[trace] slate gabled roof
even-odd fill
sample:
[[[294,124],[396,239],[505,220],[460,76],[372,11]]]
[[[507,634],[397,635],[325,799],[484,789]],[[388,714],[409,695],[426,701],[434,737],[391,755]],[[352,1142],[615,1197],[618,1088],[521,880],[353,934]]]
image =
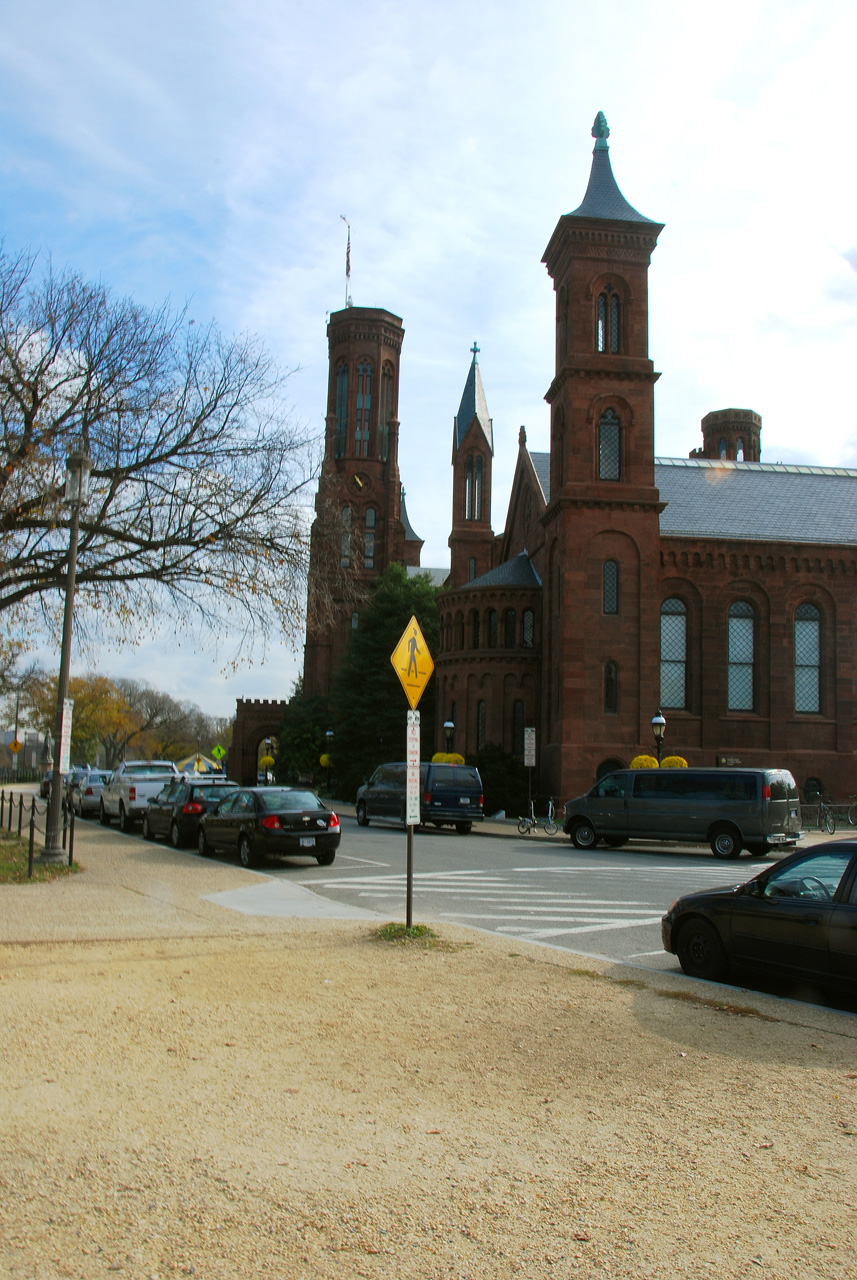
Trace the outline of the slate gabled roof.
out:
[[[475,416],[477,418],[493,455],[493,430],[475,352],[464,388],[458,413],[455,418],[455,448],[459,448]]]
[[[401,488],[400,518],[404,528],[405,541],[407,541],[424,542],[413,529],[410,523],[406,508],[404,487]]]
[[[550,501],[550,454],[541,452],[530,452],[530,458],[546,504]]]
[[[744,463],[713,460],[655,458],[655,480],[662,500],[668,503],[659,520],[662,536],[752,540],[762,542],[836,544],[857,546],[857,470],[781,464]]]
[[[516,556],[468,583],[462,585],[462,589],[505,587],[541,587],[541,581],[532,564],[525,550]]]

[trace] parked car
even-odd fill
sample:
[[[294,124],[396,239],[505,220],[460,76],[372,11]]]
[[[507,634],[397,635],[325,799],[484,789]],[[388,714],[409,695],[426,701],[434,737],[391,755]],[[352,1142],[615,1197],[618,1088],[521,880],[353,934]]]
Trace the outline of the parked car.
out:
[[[48,769],[43,775],[40,781],[39,788],[39,794],[41,799],[49,799],[51,786],[51,782],[53,775],[53,769]],[[61,793],[64,798],[66,794],[68,782],[72,775],[73,771],[69,770],[61,774]]]
[[[238,789],[239,784],[221,777],[183,777],[164,786],[158,794],[150,799],[142,820],[142,832],[145,839],[154,839],[159,836],[169,837],[170,843],[176,848],[196,843],[198,830],[202,816],[216,807],[225,797]]]
[[[452,825],[462,834],[470,833],[474,821],[483,821],[483,786],[478,770],[474,765],[422,762],[420,766],[420,822],[437,826]],[[406,764],[401,761],[379,765],[370,778],[358,789],[356,801],[357,824],[365,827],[372,819],[383,819],[404,824],[406,815]]]
[[[602,838],[609,847],[619,848],[631,839],[708,843],[716,859],[736,859],[745,847],[752,856],[763,856],[772,849],[794,845],[802,837],[800,799],[794,779],[788,771],[775,769],[699,768],[620,770],[602,777],[589,792],[566,802],[564,830],[578,849],[593,848]]]
[[[121,831],[128,832],[135,820],[141,820],[147,809],[149,799],[158,794],[168,780],[177,780],[181,775],[173,762],[161,760],[127,761],[120,763],[110,776],[102,791],[100,802],[100,820],[103,825],[110,825],[112,818],[116,816]]]
[[[331,865],[340,842],[341,828],[338,816],[327,808],[313,791],[300,788],[267,786],[241,789],[223,799],[216,808],[202,816],[198,831],[198,848],[201,855],[221,852],[236,855],[244,867],[252,867],[265,857],[304,854],[315,857],[320,865]]]
[[[677,955],[684,972],[694,977],[719,981],[726,979],[733,967],[785,978],[803,980],[842,991],[857,992],[857,840],[832,841],[795,853],[772,865],[744,884],[695,892],[677,899],[662,919],[662,939],[665,950]]]
[[[68,788],[68,801],[76,815],[83,816],[100,813],[101,792],[110,775],[109,771],[103,770],[75,771],[70,781]]]

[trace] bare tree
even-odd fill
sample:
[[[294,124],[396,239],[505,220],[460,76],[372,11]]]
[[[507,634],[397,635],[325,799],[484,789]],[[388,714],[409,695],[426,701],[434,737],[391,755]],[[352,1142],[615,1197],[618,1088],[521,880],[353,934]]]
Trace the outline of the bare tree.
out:
[[[68,514],[61,501],[65,456],[80,449],[94,459],[91,500],[81,514],[77,577],[79,626],[89,635],[135,638],[164,616],[201,632],[231,637],[238,652],[274,634],[287,640],[299,637],[303,627],[309,553],[310,493],[316,474],[317,442],[295,425],[283,403],[285,379],[254,337],[225,339],[213,325],[198,327],[182,313],[143,308],[71,273],[48,269],[38,278],[32,258],[7,256],[0,247],[0,604],[7,630],[54,630],[68,556]],[[341,598],[343,578],[338,556],[314,567],[313,598],[320,613],[327,596]]]

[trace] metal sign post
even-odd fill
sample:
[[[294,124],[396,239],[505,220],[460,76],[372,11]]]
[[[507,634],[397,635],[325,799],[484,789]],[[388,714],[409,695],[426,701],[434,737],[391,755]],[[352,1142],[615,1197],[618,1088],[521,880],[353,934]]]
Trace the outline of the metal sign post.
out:
[[[528,772],[528,797],[529,813],[533,814],[532,801],[532,771],[536,763],[536,727],[524,727],[524,763]]]
[[[406,897],[406,929],[412,926],[413,878],[413,830],[420,822],[420,715],[416,707],[434,669],[434,665],[416,618],[412,617],[390,659],[398,676],[411,708],[407,713],[406,740],[406,822],[407,844]]]

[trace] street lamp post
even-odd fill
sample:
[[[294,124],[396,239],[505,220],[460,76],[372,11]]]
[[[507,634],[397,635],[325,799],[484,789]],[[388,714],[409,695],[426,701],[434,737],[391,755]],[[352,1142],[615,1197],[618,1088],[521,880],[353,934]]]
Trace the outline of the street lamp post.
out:
[[[325,733],[326,744],[327,768],[326,789],[329,797],[330,793],[331,767],[330,755],[334,733],[330,728]]]
[[[653,735],[655,740],[658,764],[660,767],[666,723],[665,719],[660,709],[659,709],[655,717],[653,717],[651,722]]]
[[[63,500],[71,509],[67,576],[66,580],[62,642],[58,685],[54,740],[55,746],[46,829],[45,845],[38,860],[43,863],[57,863],[65,860],[62,845],[62,784],[61,761],[65,703],[68,696],[80,511],[88,499],[90,473],[94,465],[92,459],[82,453],[71,453],[66,460],[66,481]]]
[[[445,737],[446,749],[447,753],[451,755],[453,744],[455,727],[454,723],[451,719],[444,722],[443,729]]]

